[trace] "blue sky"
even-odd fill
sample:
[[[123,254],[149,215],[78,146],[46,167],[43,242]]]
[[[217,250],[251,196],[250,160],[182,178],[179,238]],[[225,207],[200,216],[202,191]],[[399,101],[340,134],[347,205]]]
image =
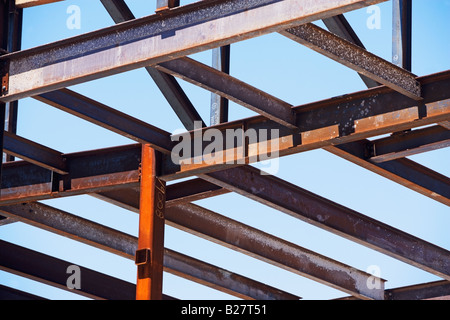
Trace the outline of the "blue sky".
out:
[[[442,247],[450,250],[448,231],[450,223],[450,211],[448,207],[412,191],[322,150],[317,150],[281,158],[278,176],[303,188]],[[273,34],[231,45],[231,75],[294,105],[298,105],[366,89],[355,72],[278,34]],[[390,288],[438,280],[435,276],[312,226],[239,195],[229,194],[197,202],[197,204],[364,271],[371,265],[379,266],[382,278],[388,280],[385,287]],[[308,299],[328,299],[346,296],[346,294],[172,228],[166,227],[166,247],[208,262]],[[25,99],[20,102],[18,129],[20,135],[66,153],[133,143],[132,141],[32,99]],[[182,125],[144,69],[129,72],[75,86],[73,90],[170,132],[181,129]],[[114,24],[99,1],[72,0],[24,10],[23,49],[28,48],[109,26]],[[0,238],[134,283],[137,271],[133,262],[20,223],[15,223],[0,227]],[[450,0],[413,0],[413,73],[420,76],[450,69]],[[138,215],[88,196],[78,196],[43,202],[50,205],[137,236]],[[369,29],[366,22],[370,15],[365,8],[345,14],[368,50],[387,60],[392,56],[391,12],[392,2],[377,5],[381,10],[381,29]],[[165,273],[164,278],[164,293],[183,299],[228,299],[233,297]],[[52,299],[72,299],[78,296],[0,271],[0,283]],[[416,161],[450,177],[450,152],[449,148],[411,157]],[[209,120],[210,93],[187,83],[179,81],[205,121]],[[155,4],[146,0],[127,0],[136,17],[152,14]],[[69,16],[66,11],[70,4],[81,8],[81,29],[67,29],[66,22]],[[251,111],[232,103],[230,109],[230,119],[238,119],[253,115]],[[192,56],[205,63],[211,63],[211,51]],[[182,1],[182,5],[194,1]]]

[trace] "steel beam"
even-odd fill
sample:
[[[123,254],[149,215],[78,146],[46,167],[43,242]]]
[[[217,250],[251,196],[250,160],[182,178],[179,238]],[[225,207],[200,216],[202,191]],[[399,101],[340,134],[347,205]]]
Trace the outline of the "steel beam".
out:
[[[7,300],[9,301],[14,300],[27,301],[44,300],[48,300],[41,297],[34,295],[15,289],[2,285],[0,285],[0,300]]]
[[[202,237],[266,262],[334,288],[364,299],[384,299],[383,294],[379,291],[384,289],[384,279],[371,278],[371,275],[286,241],[208,210],[192,204],[171,207],[167,209],[167,217],[169,225]],[[380,288],[370,289],[367,282],[374,279],[379,282]]]
[[[351,26],[343,14],[324,19],[322,20],[329,31],[346,40],[357,45],[362,48],[365,49],[364,45],[356,34]],[[360,73],[359,74],[362,80],[363,80],[367,87],[371,88],[376,87],[380,85],[379,83]]]
[[[206,126],[195,108],[181,87],[173,76],[162,72],[152,67],[146,67],[147,71],[185,127],[189,130],[194,130],[194,121],[201,121],[204,126]],[[124,0],[100,0],[116,24],[117,23],[121,23],[126,21],[136,19]]]
[[[140,192],[140,206],[139,229],[138,247],[136,253],[137,276],[136,295],[136,300],[162,300],[163,277],[164,243],[165,209],[166,183],[156,177],[161,166],[161,156],[153,149],[148,145],[142,145],[141,169]]]
[[[46,93],[34,98],[49,105],[95,124],[141,143],[151,144],[151,146],[160,151],[168,153],[174,145],[170,139],[170,133],[164,131],[156,127],[100,103],[67,89],[60,90]]]
[[[450,131],[438,125],[416,130],[396,133],[389,137],[376,140],[370,143],[369,152],[369,161],[377,163],[384,162],[406,157],[421,153],[448,147],[450,146]]]
[[[168,207],[180,204],[187,203],[224,194],[231,192],[230,191],[201,179],[191,179],[191,180],[168,185],[166,189],[166,207]],[[135,211],[139,206],[140,197],[139,190],[137,189],[128,188],[128,189],[115,190],[93,194],[91,194],[92,196],[111,203],[128,210]]]
[[[402,68],[411,71],[412,67],[412,0],[393,0],[392,4],[393,6],[393,42],[392,57],[393,63]]]
[[[362,140],[342,145],[329,147],[325,147],[324,149],[340,157],[391,180],[428,197],[444,204],[450,207],[450,178],[449,178],[411,160],[404,158],[381,163],[375,163],[368,160],[368,146],[371,146],[371,142],[367,140]]]
[[[421,100],[421,92],[420,83],[416,80],[416,76],[409,72],[367,51],[362,48],[323,29],[311,23],[309,23],[280,32],[283,35],[309,48],[351,68],[375,81],[385,85],[415,100]]]
[[[19,8],[26,8],[36,6],[62,1],[64,0],[15,0],[16,6]]]
[[[339,0],[310,2],[306,0],[250,0],[245,2],[230,0],[211,0],[198,2],[171,10],[162,16],[154,15],[126,22],[107,28],[35,48],[5,55],[0,58],[1,64],[8,64],[9,76],[8,90],[4,92],[0,100],[6,102],[31,96],[130,70],[155,64],[172,59],[269,33],[279,31],[302,24],[384,1],[385,0]],[[148,50],[148,48],[158,48],[158,50]]]
[[[446,121],[438,123],[439,125],[447,129],[448,130],[450,130],[450,121]]]
[[[291,129],[295,129],[295,114],[290,105],[263,92],[231,76],[224,72],[220,71],[189,58],[181,58],[174,60],[161,63],[155,66],[157,69],[181,78],[232,101],[262,115],[267,118]]]
[[[228,122],[229,100],[217,94],[213,93],[212,92],[211,97],[210,126],[212,126],[221,123]],[[229,75],[230,71],[230,58],[231,46],[227,45],[222,47],[213,49],[212,52],[212,67]]]
[[[68,267],[76,264],[58,259],[35,251],[0,240],[0,269],[5,271],[37,281],[93,299],[124,300],[133,300],[135,295],[135,285],[131,283],[99,273],[90,269],[79,266],[81,275],[82,282],[81,289],[76,290],[70,289],[67,284],[68,279],[72,273],[68,273]]]
[[[8,12],[8,16],[5,20],[7,27],[7,42],[4,48],[8,52],[13,52],[21,50],[22,26],[23,14],[23,10],[15,6],[14,0],[8,0],[9,4]],[[5,130],[14,135],[17,131],[18,105],[18,101],[12,101],[7,104],[5,118]],[[10,155],[5,155],[5,161],[14,161],[14,156]]]
[[[118,147],[70,154],[65,155],[68,174],[64,175],[53,174],[47,169],[22,161],[11,162],[3,165],[3,177],[0,202],[2,205],[27,201],[32,201],[97,192],[102,192],[122,188],[139,186],[139,167],[141,155],[139,145]]]
[[[412,301],[421,300],[449,300],[450,296],[450,282],[444,280],[442,281],[437,281],[433,282],[425,283],[402,287],[390,289],[385,290],[385,300],[403,300],[401,301],[410,300],[414,300]],[[357,300],[357,298],[353,297],[343,297],[335,300]]]
[[[189,280],[193,277],[196,282],[204,285],[243,299],[268,300],[297,300],[301,299],[300,297],[290,294],[266,285],[238,275],[228,271],[205,263],[196,259],[184,257],[180,254],[174,253],[174,254],[165,256],[165,263],[178,266],[177,268],[171,268],[170,272],[174,274]],[[207,281],[200,281],[197,279],[204,279],[207,278]]]
[[[261,175],[261,171],[248,166],[230,169],[200,176],[204,179],[299,219],[387,255],[448,280],[450,280],[450,252],[383,223],[370,218],[350,209],[337,204],[273,176]]]
[[[51,149],[42,145],[11,133],[4,131],[4,138],[3,151],[6,153],[22,159],[42,167],[63,175],[68,173],[65,159],[62,153],[56,150]]]
[[[134,260],[134,255],[137,248],[138,239],[132,236],[79,217],[49,206],[38,203],[29,203],[0,207],[0,213],[16,220],[98,248],[129,259]],[[210,287],[237,297],[247,299],[268,300],[272,299],[281,300],[291,300],[300,299],[298,297],[231,272],[197,260],[165,248],[164,257],[164,271]]]
[[[443,297],[447,297],[447,301],[450,296],[450,281],[436,281],[429,283],[421,284],[386,290],[386,300],[414,300],[437,299]]]

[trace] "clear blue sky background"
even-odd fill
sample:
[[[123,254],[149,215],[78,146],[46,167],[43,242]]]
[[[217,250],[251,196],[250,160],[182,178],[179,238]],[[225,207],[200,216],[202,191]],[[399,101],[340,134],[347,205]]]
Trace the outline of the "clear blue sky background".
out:
[[[366,215],[450,250],[449,228],[450,212],[448,207],[403,187],[322,150],[316,150],[280,159],[280,170],[277,176]],[[356,73],[278,34],[272,34],[232,45],[231,74],[294,105],[299,105],[365,89],[364,85]],[[364,271],[371,265],[379,266],[382,278],[388,280],[385,287],[390,288],[438,280],[435,276],[307,224],[239,195],[230,194],[197,202],[202,206]],[[166,247],[205,261],[308,299],[328,299],[346,296],[346,294],[172,228],[166,227]],[[25,99],[20,102],[18,134],[30,139],[66,153],[133,143],[132,141],[32,99]],[[71,87],[76,91],[170,132],[181,129],[182,125],[145,70],[138,70]],[[109,26],[114,24],[99,1],[85,0],[72,0],[24,10],[23,49],[28,48]],[[15,223],[0,227],[0,239],[33,249],[134,283],[137,271],[133,262],[20,223]],[[413,0],[413,74],[424,75],[450,69],[450,0]],[[45,203],[136,236],[138,228],[138,215],[88,196],[79,196],[49,201]],[[387,60],[391,60],[391,1],[379,5],[381,12],[381,29],[369,29],[365,23],[371,14],[364,9],[345,14],[368,50]],[[165,273],[164,293],[182,299],[229,299],[233,297]],[[79,296],[0,271],[0,283],[52,299],[75,299]],[[450,175],[450,150],[445,149],[411,157],[416,161],[446,175]],[[183,87],[205,121],[209,122],[210,93],[181,81]],[[127,0],[136,17],[152,14],[155,8],[154,2],[145,0]],[[68,5],[79,5],[81,12],[81,29],[70,30],[66,26]],[[230,119],[238,119],[253,115],[251,111],[231,103]],[[203,52],[193,57],[209,64],[211,60],[211,52]],[[183,5],[194,1],[181,1]]]

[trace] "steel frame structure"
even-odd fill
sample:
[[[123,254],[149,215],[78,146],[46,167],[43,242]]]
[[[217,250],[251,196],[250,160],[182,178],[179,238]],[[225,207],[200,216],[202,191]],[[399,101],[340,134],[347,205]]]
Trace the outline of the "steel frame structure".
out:
[[[281,156],[322,148],[351,162],[444,204],[450,207],[450,179],[405,157],[410,155],[450,146],[450,70],[422,77],[411,74],[411,0],[393,0],[394,64],[367,51],[343,15],[347,12],[386,0],[347,0],[317,1],[295,0],[206,0],[183,6],[178,1],[158,0],[155,15],[136,19],[123,0],[100,0],[117,25],[33,49],[20,50],[22,9],[62,0],[0,0],[0,30],[1,124],[8,118],[0,139],[5,155],[1,168],[0,225],[20,221],[136,261],[138,273],[136,286],[83,267],[84,286],[76,293],[96,299],[174,299],[162,293],[162,270],[244,299],[267,299],[296,300],[300,297],[171,250],[164,248],[164,223],[339,290],[351,296],[343,299],[418,299],[441,298],[450,295],[450,251],[423,240],[319,196],[274,176],[263,175],[249,163],[259,161],[266,142],[277,141]],[[369,90],[299,106],[293,106],[230,75],[230,43],[277,32],[358,72]],[[385,291],[383,278],[378,288],[367,288],[372,275],[191,203],[230,192],[235,192],[325,230],[441,277],[441,281]],[[228,150],[213,164],[205,160],[188,153],[180,163],[173,163],[170,154],[175,144],[170,133],[67,89],[70,85],[145,67],[187,130],[186,134],[204,150],[201,133],[213,128],[225,135],[225,130],[254,129],[278,130],[280,135],[274,139],[259,136],[253,145],[243,135],[238,146]],[[15,131],[17,99],[33,98],[136,141],[133,145],[66,154],[18,136]],[[140,214],[139,238],[134,237],[38,202],[42,200],[88,194]],[[67,262],[0,240],[0,269],[65,289]],[[207,126],[178,83],[176,77],[211,91],[211,126]],[[228,122],[228,100],[259,113],[255,117]],[[36,299],[40,297],[0,285],[0,296],[10,299]],[[212,49],[214,53],[212,67],[186,57],[190,54]],[[311,23],[323,19],[328,32]],[[232,152],[234,161],[230,164],[223,157],[226,152]],[[170,181],[194,176],[191,180],[165,185]],[[382,139],[368,140],[381,134],[392,134]]]

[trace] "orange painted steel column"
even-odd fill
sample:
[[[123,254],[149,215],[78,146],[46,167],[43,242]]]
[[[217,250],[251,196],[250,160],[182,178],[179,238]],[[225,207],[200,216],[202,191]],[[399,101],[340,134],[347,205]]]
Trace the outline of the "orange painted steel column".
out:
[[[140,213],[139,226],[138,249],[136,253],[137,276],[136,297],[137,300],[162,300],[163,267],[164,251],[165,202],[166,196],[166,189],[165,182],[157,178],[157,172],[160,162],[159,153],[148,145],[142,145],[141,173],[140,192]]]

